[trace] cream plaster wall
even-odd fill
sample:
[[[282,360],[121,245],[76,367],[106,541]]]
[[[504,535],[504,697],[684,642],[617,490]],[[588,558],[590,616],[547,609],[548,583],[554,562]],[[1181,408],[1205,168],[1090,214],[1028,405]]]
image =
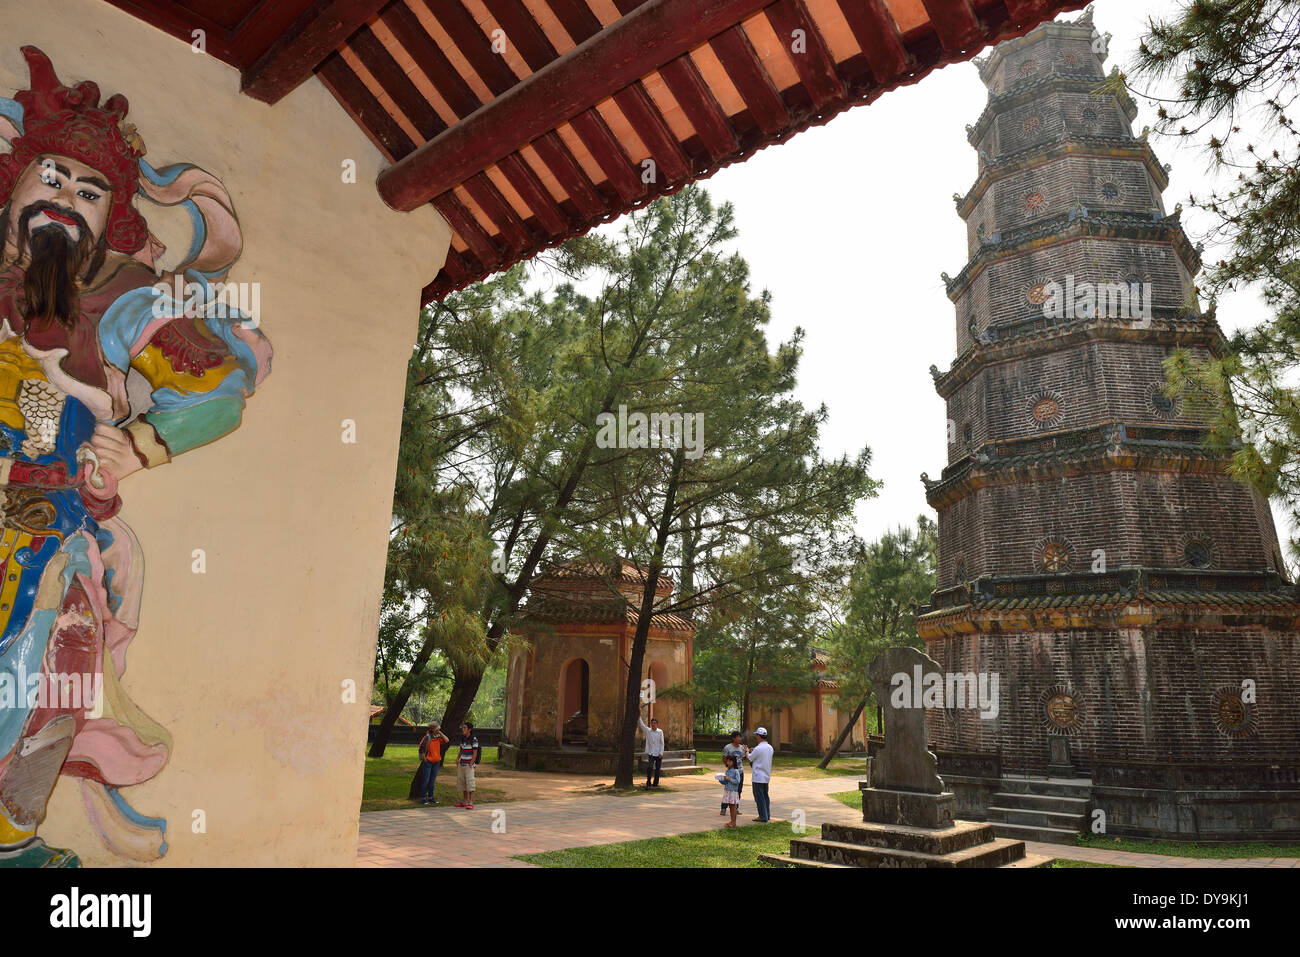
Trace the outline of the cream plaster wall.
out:
[[[447,225],[429,208],[402,215],[385,207],[372,186],[383,159],[327,91],[313,78],[273,108],[238,93],[238,72],[100,0],[6,0],[0,8],[0,95],[9,96],[29,83],[19,46],[34,43],[50,55],[64,83],[93,78],[106,96],[123,91],[154,166],[192,161],[224,180],[244,229],[245,250],[229,279],[261,283],[261,327],[275,348],[273,372],[249,403],[239,431],[122,483],[123,517],[139,535],[147,566],[141,627],[129,651],[124,686],[137,703],[175,735],[171,762],[155,779],[123,793],[139,812],[168,818],[168,865],[347,865],[354,862],[370,684],[406,363],[414,341],[420,287],[434,276],[450,243]],[[86,826],[75,781],[61,778],[40,833],[53,845],[74,848],[86,864],[118,863]],[[342,183],[343,160],[357,161],[357,183]],[[206,550],[206,574],[192,573],[192,552]],[[341,441],[344,419],[356,422],[356,444]],[[355,704],[342,702],[342,682],[356,682]],[[196,809],[206,815],[206,834],[191,831]]]

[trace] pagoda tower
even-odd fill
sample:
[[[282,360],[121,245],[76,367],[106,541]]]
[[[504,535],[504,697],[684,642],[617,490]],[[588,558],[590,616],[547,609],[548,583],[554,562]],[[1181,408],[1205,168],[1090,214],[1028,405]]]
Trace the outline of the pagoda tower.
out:
[[[978,178],[955,206],[967,225],[969,261],[946,285],[957,316],[957,357],[947,372],[931,369],[948,415],[948,461],[938,481],[922,476],[939,528],[938,585],[917,626],[930,654],[948,674],[998,675],[999,699],[995,717],[950,699],[928,715],[945,782],[958,792],[962,816],[980,817],[1010,775],[1089,779],[1092,806],[1104,810],[1106,833],[1218,838],[1300,835],[1300,603],[1286,572],[1268,502],[1226,474],[1227,457],[1205,450],[1204,425],[1164,391],[1163,361],[1177,348],[1199,357],[1222,353],[1226,342],[1213,314],[1198,305],[1194,284],[1201,258],[1161,199],[1169,177],[1143,133],[1133,135],[1137,106],[1122,90],[1103,88],[1106,39],[1095,32],[1090,9],[1078,20],[1045,24],[976,61],[990,96],[967,136],[979,155]]]

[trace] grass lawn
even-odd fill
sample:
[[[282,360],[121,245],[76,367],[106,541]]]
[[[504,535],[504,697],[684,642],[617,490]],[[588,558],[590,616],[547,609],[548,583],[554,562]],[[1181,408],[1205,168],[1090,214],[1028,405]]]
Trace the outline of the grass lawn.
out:
[[[1252,843],[1236,844],[1208,844],[1188,842],[1172,842],[1116,838],[1093,834],[1083,834],[1076,839],[1079,846],[1118,851],[1203,859],[1248,858],[1300,858],[1300,844],[1291,843],[1283,844]]]
[[[856,810],[862,810],[862,800],[860,790],[851,790],[853,791],[835,792],[826,796]]]
[[[816,755],[788,755],[777,753],[773,759],[773,773],[777,775],[793,770],[806,771],[799,777],[811,777],[831,775],[854,775],[861,776],[866,774],[865,759],[861,758],[855,759],[835,757],[826,770],[819,770],[816,766],[821,762],[821,757]],[[699,750],[697,754],[697,764],[722,766],[722,755],[720,750],[711,751]],[[746,763],[745,768],[747,778],[749,773],[749,767]]]
[[[566,849],[518,856],[517,859],[545,867],[568,868],[749,868],[761,866],[756,858],[761,853],[788,853],[792,832],[790,824],[774,822],[766,824],[753,824],[730,829],[716,828],[712,830],[644,840]],[[818,837],[821,829],[809,827],[805,836]]]
[[[407,797],[412,776],[419,762],[418,747],[414,745],[388,745],[383,758],[366,758],[361,812],[388,810],[422,806],[419,801],[411,801]],[[453,804],[461,798],[456,790],[456,773],[454,761],[444,763],[435,785],[435,799],[442,804]],[[494,803],[509,799],[503,790],[484,786],[481,777],[475,797],[475,803]],[[497,748],[484,747],[482,757],[482,764],[495,764],[498,755]]]

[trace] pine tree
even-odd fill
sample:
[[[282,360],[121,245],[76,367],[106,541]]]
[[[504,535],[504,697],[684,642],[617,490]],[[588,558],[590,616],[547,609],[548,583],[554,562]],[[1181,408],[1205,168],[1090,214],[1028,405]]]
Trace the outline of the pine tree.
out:
[[[1158,132],[1203,144],[1216,170],[1232,178],[1226,188],[1188,201],[1209,215],[1211,227],[1205,239],[1223,247],[1224,255],[1208,268],[1200,284],[1211,296],[1249,284],[1258,284],[1274,316],[1270,321],[1232,336],[1226,354],[1200,361],[1179,350],[1166,361],[1170,396],[1182,395],[1189,413],[1204,416],[1209,423],[1208,445],[1232,453],[1230,472],[1286,505],[1295,526],[1300,520],[1300,396],[1295,385],[1300,358],[1300,135],[1291,116],[1300,88],[1300,3],[1295,0],[1194,0],[1168,20],[1152,21],[1138,52],[1134,72],[1141,80],[1174,87],[1172,97],[1157,98]],[[1292,553],[1300,556],[1300,538],[1292,538]]]

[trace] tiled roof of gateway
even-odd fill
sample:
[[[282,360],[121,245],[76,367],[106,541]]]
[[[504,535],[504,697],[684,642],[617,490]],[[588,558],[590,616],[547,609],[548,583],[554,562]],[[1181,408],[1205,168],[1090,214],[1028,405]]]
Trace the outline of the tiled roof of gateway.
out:
[[[547,567],[534,581],[534,588],[550,579],[573,581],[615,581],[640,584],[646,580],[646,570],[638,567],[630,560],[620,559],[610,563],[586,562],[567,562]],[[673,587],[673,578],[660,574],[657,580],[656,590]]]
[[[626,600],[613,595],[599,601],[565,599],[548,596],[543,598],[533,598],[519,610],[521,615],[528,620],[554,624],[565,623],[611,623],[623,621],[633,626],[637,624],[639,617],[638,610]],[[693,623],[679,615],[663,612],[652,614],[651,626],[671,631],[693,632],[695,628]]]

